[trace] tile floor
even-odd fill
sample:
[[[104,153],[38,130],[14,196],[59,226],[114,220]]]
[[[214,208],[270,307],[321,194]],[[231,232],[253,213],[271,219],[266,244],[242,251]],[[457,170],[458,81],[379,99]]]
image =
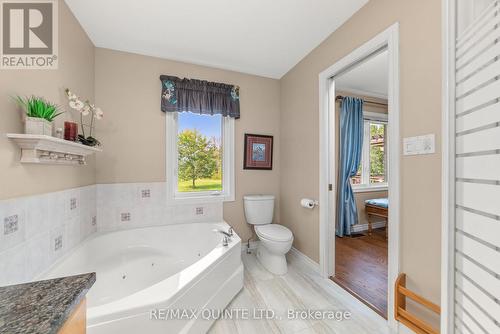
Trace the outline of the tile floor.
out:
[[[321,277],[308,266],[290,256],[288,273],[283,276],[276,276],[266,271],[258,262],[253,254],[241,253],[245,269],[244,287],[227,308],[229,309],[250,309],[252,314],[253,309],[272,309],[275,313],[275,318],[263,320],[234,320],[222,319],[214,323],[209,333],[213,334],[238,333],[246,334],[287,333],[305,334],[310,333],[361,334],[367,333],[374,334],[390,334],[387,322],[381,317],[329,280]],[[350,320],[326,320],[301,319],[287,320],[287,313],[289,309],[296,310],[305,310],[309,309],[318,310],[348,311],[352,314]]]

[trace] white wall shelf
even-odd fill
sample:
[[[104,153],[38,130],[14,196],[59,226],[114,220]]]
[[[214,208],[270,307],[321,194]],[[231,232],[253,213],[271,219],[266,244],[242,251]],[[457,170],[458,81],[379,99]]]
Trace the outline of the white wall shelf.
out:
[[[84,145],[79,143],[73,142],[50,136],[42,135],[18,134],[7,134],[7,137],[16,143],[21,149],[21,156],[20,163],[48,164],[71,165],[86,165],[86,156],[102,151],[101,149]]]

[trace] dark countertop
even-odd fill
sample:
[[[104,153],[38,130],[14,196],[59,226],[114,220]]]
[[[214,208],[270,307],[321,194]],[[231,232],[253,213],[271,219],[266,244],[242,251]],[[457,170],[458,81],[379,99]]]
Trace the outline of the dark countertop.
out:
[[[83,299],[96,280],[96,273],[88,273],[86,274],[72,276],[8,286],[4,287],[0,287],[0,333],[16,334],[27,333],[48,334],[57,333],[62,326],[71,314]]]

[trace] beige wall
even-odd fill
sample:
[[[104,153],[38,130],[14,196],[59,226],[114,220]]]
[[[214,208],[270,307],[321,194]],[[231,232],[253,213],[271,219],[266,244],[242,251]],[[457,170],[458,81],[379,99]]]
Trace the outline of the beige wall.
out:
[[[319,261],[319,223],[318,210],[304,210],[297,204],[301,197],[318,198],[319,166],[319,139],[318,74],[344,56],[396,22],[400,22],[400,106],[401,118],[400,129],[402,137],[431,133],[436,133],[436,153],[431,155],[406,157],[401,156],[401,271],[408,274],[408,284],[411,288],[438,303],[440,291],[440,211],[441,201],[440,192],[441,176],[440,172],[441,80],[441,2],[433,0],[414,1],[408,0],[372,0],[291,70],[281,80],[281,166],[280,181],[281,204],[281,221],[291,228],[295,236],[294,246],[316,261]]]
[[[93,156],[88,161],[88,165],[83,167],[46,165],[19,164],[20,152],[17,146],[5,137],[5,133],[23,133],[23,128],[20,113],[9,95],[33,95],[42,96],[68,110],[64,90],[68,86],[83,97],[93,100],[94,94],[94,47],[64,2],[59,0],[59,68],[55,70],[0,70],[0,111],[1,115],[0,128],[0,199],[53,191],[86,185],[95,184],[95,161]],[[62,127],[63,119],[71,119],[76,116],[68,113],[56,120],[56,127]]]
[[[236,201],[224,203],[224,218],[232,225],[244,241],[252,236],[252,229],[245,223],[242,199],[243,194],[262,193],[277,195],[276,212],[276,221],[279,213],[279,175],[280,165],[279,114],[280,110],[279,81],[256,76],[133,54],[97,48],[95,73],[96,83],[96,103],[106,112],[104,120],[98,124],[98,137],[102,142],[105,149],[97,158],[97,183],[142,182],[165,181],[165,115],[160,110],[161,86],[159,76],[165,74],[240,85],[241,118],[235,122],[236,154],[235,159]],[[257,171],[243,170],[243,144],[244,133],[253,133],[275,135],[273,171]]]

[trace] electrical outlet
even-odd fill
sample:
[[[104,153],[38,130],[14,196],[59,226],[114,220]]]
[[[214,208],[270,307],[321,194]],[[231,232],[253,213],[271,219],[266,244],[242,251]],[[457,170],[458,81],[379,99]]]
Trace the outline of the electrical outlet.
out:
[[[203,215],[204,212],[203,207],[196,207],[196,215]]]

